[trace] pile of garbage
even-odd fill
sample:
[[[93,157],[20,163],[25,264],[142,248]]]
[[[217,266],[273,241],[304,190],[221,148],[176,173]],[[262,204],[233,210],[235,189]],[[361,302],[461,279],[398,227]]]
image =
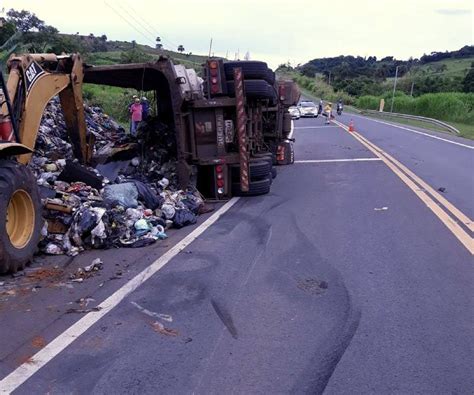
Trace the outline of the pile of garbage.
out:
[[[131,137],[119,124],[103,113],[99,107],[84,106],[88,131],[88,141],[93,141],[93,166],[84,166],[75,161],[59,101],[56,97],[47,106],[39,130],[35,151],[29,166],[36,176],[44,207],[45,224],[42,230],[43,239],[40,243],[40,251],[49,254],[67,254],[73,256],[86,249],[120,247],[142,247],[167,237],[166,230],[172,227],[178,228],[195,223],[198,214],[209,211],[198,191],[190,185],[186,191],[177,189],[176,160],[176,148],[173,130],[154,118],[141,123],[137,139]]]

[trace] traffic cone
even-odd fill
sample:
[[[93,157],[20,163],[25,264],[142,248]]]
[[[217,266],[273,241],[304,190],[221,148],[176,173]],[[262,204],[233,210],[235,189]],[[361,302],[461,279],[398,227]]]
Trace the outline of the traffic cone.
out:
[[[350,122],[348,131],[350,132],[354,132],[355,131],[354,127],[354,123],[352,119]]]

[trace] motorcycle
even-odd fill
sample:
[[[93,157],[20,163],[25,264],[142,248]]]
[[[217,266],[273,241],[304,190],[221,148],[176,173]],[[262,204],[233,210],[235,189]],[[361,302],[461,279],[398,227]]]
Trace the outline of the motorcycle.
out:
[[[337,113],[339,116],[342,115],[343,107],[342,105],[338,105],[337,108]]]

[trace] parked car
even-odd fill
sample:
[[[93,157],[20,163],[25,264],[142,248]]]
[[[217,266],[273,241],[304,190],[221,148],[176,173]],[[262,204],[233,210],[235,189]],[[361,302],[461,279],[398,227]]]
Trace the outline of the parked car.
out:
[[[301,101],[298,105],[299,110],[301,118],[302,117],[318,117],[318,108],[316,104],[314,102],[310,101]]]
[[[301,115],[299,110],[298,107],[294,106],[290,106],[292,107],[289,107],[288,111],[293,119],[299,119]]]

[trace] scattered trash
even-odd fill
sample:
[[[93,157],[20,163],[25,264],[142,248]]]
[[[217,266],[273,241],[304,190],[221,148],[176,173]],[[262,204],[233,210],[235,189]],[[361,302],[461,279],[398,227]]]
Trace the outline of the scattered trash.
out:
[[[102,308],[98,306],[88,309],[75,309],[73,308],[66,310],[67,315],[68,314],[75,313],[79,313],[84,314],[92,312],[97,312],[101,310]]]
[[[374,211],[384,211],[388,210],[388,207],[382,207],[378,208],[374,208]]]
[[[173,318],[170,315],[153,312],[143,307],[137,303],[132,301],[131,304],[134,306],[143,313],[151,317],[156,317],[168,322],[173,322]]]
[[[447,192],[446,191],[446,188],[444,187],[439,187],[438,190],[439,191],[443,193]]]
[[[53,255],[65,254],[74,256],[87,249],[103,249],[115,247],[140,248],[167,238],[165,230],[172,227],[179,228],[195,223],[197,215],[210,211],[214,208],[205,204],[199,192],[191,185],[185,190],[179,190],[176,165],[176,141],[174,129],[161,122],[158,118],[150,117],[139,125],[138,138],[133,138],[117,123],[104,114],[99,107],[84,106],[89,137],[94,142],[91,146],[93,167],[81,165],[75,160],[58,98],[56,96],[46,107],[39,129],[34,153],[29,165],[36,177],[43,203],[45,223],[39,248],[41,252]],[[79,282],[86,278],[76,273],[72,281]]]

